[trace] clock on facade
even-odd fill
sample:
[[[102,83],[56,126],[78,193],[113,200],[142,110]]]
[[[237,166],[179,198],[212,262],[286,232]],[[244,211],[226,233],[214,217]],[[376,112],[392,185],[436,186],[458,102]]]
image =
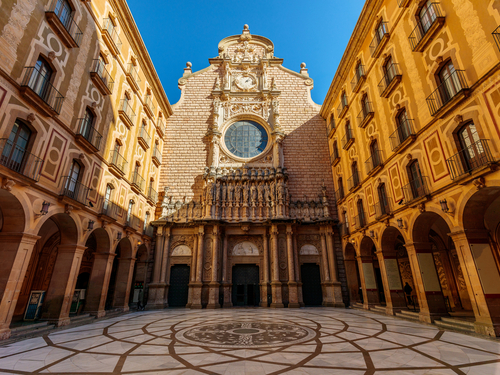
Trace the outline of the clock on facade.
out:
[[[256,85],[256,81],[254,77],[246,75],[242,76],[241,76],[236,80],[236,84],[240,89],[244,90],[248,90],[252,88]]]
[[[265,149],[268,143],[268,135],[263,126],[253,121],[245,120],[243,121],[239,121],[231,125],[227,130],[224,137],[224,143],[230,153],[240,158],[252,158],[262,153]]]

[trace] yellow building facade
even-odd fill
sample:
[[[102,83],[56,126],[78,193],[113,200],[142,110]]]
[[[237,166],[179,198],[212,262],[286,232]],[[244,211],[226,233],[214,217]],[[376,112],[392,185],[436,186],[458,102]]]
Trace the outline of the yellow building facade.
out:
[[[147,261],[153,234],[149,221],[153,219],[157,200],[158,178],[166,119],[171,113],[170,106],[126,2],[121,0],[99,1],[54,0],[45,2],[28,0],[2,2],[0,24],[4,25],[0,35],[0,228],[0,338],[7,338],[18,322],[41,319],[57,326],[69,324],[72,316],[90,313],[99,317],[110,311],[127,311],[130,304],[142,301],[144,284],[149,269]]]
[[[500,131],[499,50],[497,28],[500,23],[500,10],[496,0],[451,1],[367,0],[322,107],[321,114],[326,119],[339,215],[342,229],[342,242],[350,293],[350,305],[408,318],[495,336],[500,335],[500,275],[498,270],[500,258],[500,175],[496,168],[500,153],[498,146]]]

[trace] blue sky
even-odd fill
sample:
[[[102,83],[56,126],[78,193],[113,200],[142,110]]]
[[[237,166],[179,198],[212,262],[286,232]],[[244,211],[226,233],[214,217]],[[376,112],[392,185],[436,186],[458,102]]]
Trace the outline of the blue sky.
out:
[[[275,56],[284,59],[284,66],[295,71],[300,71],[300,63],[305,62],[311,77],[315,81],[312,97],[316,103],[321,104],[325,97],[336,70],[363,6],[365,0],[289,0],[285,1],[269,0],[258,0],[242,2],[223,0],[201,0],[183,1],[161,0],[127,0],[131,10],[171,104],[177,103],[181,94],[177,84],[187,61],[193,62],[193,72],[208,67],[208,58],[218,56],[217,46],[220,40],[231,35],[241,34],[244,24],[248,24],[252,34],[264,36],[272,40],[275,46]]]

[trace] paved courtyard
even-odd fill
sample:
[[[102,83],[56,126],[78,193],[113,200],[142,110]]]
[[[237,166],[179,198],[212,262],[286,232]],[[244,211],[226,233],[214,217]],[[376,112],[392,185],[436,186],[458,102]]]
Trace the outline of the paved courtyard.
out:
[[[197,310],[175,309],[134,313],[66,330],[0,347],[0,374],[58,373],[63,374],[97,373],[108,374],[166,374],[170,375],[191,374],[340,374],[345,375],[378,374],[475,374],[479,375],[500,374],[500,342],[444,331],[428,326],[362,311],[330,308],[309,308],[293,310],[249,309]]]

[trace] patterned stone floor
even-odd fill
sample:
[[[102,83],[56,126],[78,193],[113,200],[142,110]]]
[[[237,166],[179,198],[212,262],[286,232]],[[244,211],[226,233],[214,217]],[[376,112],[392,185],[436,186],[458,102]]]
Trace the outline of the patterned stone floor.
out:
[[[61,374],[166,374],[170,375],[191,374],[318,374],[361,375],[452,374],[487,375],[500,374],[500,342],[441,330],[428,326],[356,310],[325,308],[308,308],[288,310],[255,309],[193,310],[176,309],[134,313],[66,330],[0,347],[0,374],[56,373]]]

